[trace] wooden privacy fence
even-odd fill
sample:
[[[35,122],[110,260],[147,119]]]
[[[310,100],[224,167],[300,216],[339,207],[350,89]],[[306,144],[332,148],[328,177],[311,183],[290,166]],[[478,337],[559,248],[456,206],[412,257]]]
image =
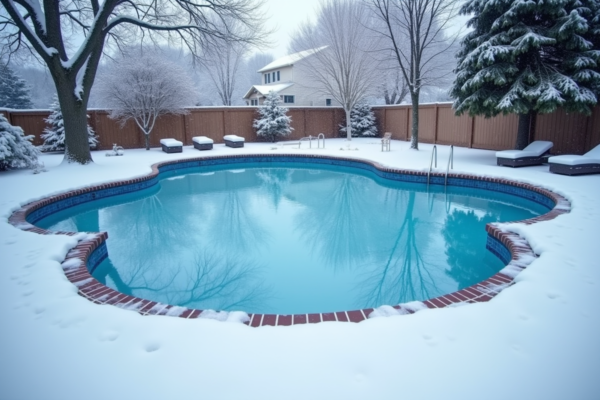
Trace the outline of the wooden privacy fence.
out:
[[[419,120],[419,141],[425,143],[435,143],[483,149],[500,150],[513,148],[516,139],[518,118],[515,114],[487,119],[483,117],[455,116],[450,103],[421,104]],[[218,143],[223,143],[223,135],[234,134],[244,137],[248,142],[265,141],[256,135],[252,121],[258,117],[255,107],[202,107],[189,109],[187,115],[171,115],[160,118],[150,136],[151,147],[160,147],[160,139],[170,137],[181,141],[186,145],[191,145],[193,136],[208,136]],[[569,113],[559,110],[551,114],[538,115],[534,122],[531,140],[549,140],[554,142],[552,154],[582,154],[600,143],[600,107],[596,106],[590,116],[577,113]],[[339,127],[344,121],[344,111],[339,107],[292,107],[287,114],[291,116],[294,132],[284,140],[293,140],[306,136],[324,133],[327,138],[339,137]],[[144,148],[144,138],[141,131],[134,122],[130,121],[123,126],[117,121],[110,119],[105,110],[89,110],[89,122],[99,137],[99,150],[112,149],[113,142],[127,148]],[[410,140],[410,131],[412,123],[412,106],[373,106],[378,123],[379,133],[391,132],[394,140]],[[34,145],[43,144],[40,136],[46,125],[44,121],[51,111],[1,110],[11,124],[21,126],[26,134],[35,135]]]

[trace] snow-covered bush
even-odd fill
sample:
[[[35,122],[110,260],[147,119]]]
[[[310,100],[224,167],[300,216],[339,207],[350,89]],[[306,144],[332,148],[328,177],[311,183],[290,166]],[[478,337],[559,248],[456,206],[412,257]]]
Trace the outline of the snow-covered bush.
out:
[[[352,137],[372,137],[377,136],[377,126],[374,113],[369,105],[365,103],[358,103],[351,111],[351,131]],[[346,124],[340,126],[340,137],[346,137]]]
[[[31,142],[35,136],[31,135],[25,136],[23,130],[19,127],[11,125],[4,116],[0,114],[0,170],[13,169],[26,167],[35,168],[38,166],[38,160],[39,151]]]
[[[65,148],[65,141],[64,122],[59,103],[56,96],[53,103],[51,106],[52,112],[45,122],[51,126],[45,129],[41,136],[44,142],[40,149],[43,151],[63,151]],[[88,141],[91,149],[96,148],[98,141],[93,129],[88,124],[87,128],[88,132]]]
[[[260,118],[254,120],[253,127],[257,129],[257,135],[262,136],[274,142],[278,136],[288,136],[293,130],[290,125],[292,118],[286,115],[288,108],[280,105],[281,100],[278,94],[271,90],[267,95],[262,107],[258,108],[258,113],[260,114]]]

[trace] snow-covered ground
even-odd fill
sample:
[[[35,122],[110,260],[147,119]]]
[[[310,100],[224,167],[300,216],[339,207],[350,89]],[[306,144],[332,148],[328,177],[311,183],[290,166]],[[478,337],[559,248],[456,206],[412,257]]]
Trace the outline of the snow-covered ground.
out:
[[[34,176],[29,170],[2,172],[0,180],[0,399],[16,400],[119,399],[379,399],[599,399],[600,393],[600,259],[598,249],[600,229],[600,176],[569,177],[550,174],[546,165],[514,169],[496,166],[494,152],[455,148],[454,171],[510,178],[549,188],[571,200],[572,212],[531,226],[513,225],[513,229],[525,237],[540,257],[516,278],[517,282],[489,302],[445,309],[423,310],[412,315],[374,318],[357,324],[332,322],[286,327],[251,328],[242,324],[204,319],[187,320],[173,317],[145,316],[111,306],[98,306],[78,296],[76,287],[64,277],[60,264],[76,239],[58,235],[44,236],[19,230],[7,223],[8,216],[22,203],[74,188],[147,174],[152,163],[176,158],[249,153],[309,153],[364,158],[392,166],[426,171],[433,146],[421,144],[421,151],[409,151],[409,143],[393,141],[390,153],[382,153],[378,139],[353,139],[350,152],[343,139],[327,140],[327,150],[282,148],[267,144],[247,143],[245,148],[232,149],[218,143],[213,151],[198,151],[187,145],[182,154],[166,154],[158,150],[126,150],[124,157],[104,157],[105,152],[94,152],[94,164],[86,166],[62,165],[62,155],[42,155],[48,171]],[[449,147],[439,146],[438,171],[445,171]]]

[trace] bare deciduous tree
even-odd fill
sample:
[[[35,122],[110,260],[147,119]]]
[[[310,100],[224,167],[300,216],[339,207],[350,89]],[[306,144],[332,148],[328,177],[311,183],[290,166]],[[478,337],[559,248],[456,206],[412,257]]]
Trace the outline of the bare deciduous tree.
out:
[[[386,40],[386,47],[392,51],[408,87],[412,103],[412,119],[411,148],[418,149],[419,103],[420,92],[423,87],[437,81],[449,72],[448,68],[444,68],[438,61],[452,48],[457,37],[458,33],[451,37],[445,36],[445,30],[457,14],[461,0],[369,0],[373,10],[381,22],[375,26],[383,24],[383,28],[375,28]]]
[[[217,38],[212,45],[206,47],[200,60],[200,64],[204,67],[209,77],[213,87],[221,100],[222,105],[231,106],[240,82],[239,75],[243,60],[248,51],[248,45],[237,41],[233,41],[226,38]],[[235,22],[225,24],[219,21],[215,21],[215,26],[220,26],[224,30],[229,24],[231,30],[236,28]]]
[[[130,119],[134,120],[144,134],[146,149],[149,150],[149,136],[158,117],[167,114],[183,114],[187,112],[184,107],[193,105],[196,94],[193,88],[194,86],[185,69],[155,53],[142,54],[134,53],[114,63],[100,78],[101,86],[98,87],[98,95],[102,102],[110,111],[109,117],[117,119],[123,124]]]
[[[401,104],[408,94],[409,94],[408,85],[398,68],[391,67],[384,73],[383,78],[384,80],[380,87],[382,93],[384,98],[385,104]]]
[[[304,66],[304,71],[310,79],[315,89],[331,97],[342,105],[346,114],[347,128],[347,139],[351,141],[350,113],[353,107],[373,91],[379,77],[376,73],[377,60],[369,50],[373,48],[373,36],[367,28],[369,24],[369,13],[362,3],[350,0],[324,0],[321,4],[321,8],[316,25],[305,24],[301,27],[293,41],[295,51],[314,50],[313,54],[305,59]],[[325,50],[315,51],[325,46]]]
[[[274,58],[272,54],[258,53],[253,55],[247,60],[245,64],[246,75],[248,86],[255,85],[260,85],[262,82],[262,74],[256,72],[263,67],[274,61]]]
[[[217,38],[252,44],[262,43],[262,17],[260,11],[261,0],[164,0],[160,1],[140,0],[72,0],[66,1],[44,0],[0,0],[3,8],[0,12],[0,40],[2,53],[14,54],[24,47],[36,55],[48,66],[56,87],[61,109],[65,118],[65,161],[85,164],[92,161],[87,139],[87,123],[86,112],[90,91],[94,82],[99,62],[106,44],[120,47],[133,40],[137,42],[146,39],[178,46],[186,46],[194,55],[200,55],[203,49]],[[214,24],[215,16],[223,21],[236,21],[243,29],[222,29]],[[80,42],[71,39],[75,37],[84,37],[78,46],[69,44]],[[140,32],[142,37],[136,37]]]

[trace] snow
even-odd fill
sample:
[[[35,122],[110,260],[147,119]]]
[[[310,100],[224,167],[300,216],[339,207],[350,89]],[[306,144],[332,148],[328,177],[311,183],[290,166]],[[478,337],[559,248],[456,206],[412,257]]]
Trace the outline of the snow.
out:
[[[248,98],[252,93],[254,89],[260,93],[260,94],[265,96],[272,91],[278,93],[283,90],[293,85],[293,83],[281,83],[283,84],[260,85],[253,85],[251,89],[244,95],[244,98]]]
[[[184,144],[182,142],[175,139],[170,138],[160,139],[160,143],[168,147],[176,147],[181,146]]]
[[[130,397],[149,399],[253,399],[481,399],[595,399],[600,391],[600,343],[598,237],[600,222],[600,175],[569,177],[548,173],[548,165],[513,169],[496,166],[495,151],[454,148],[454,172],[515,179],[554,190],[570,199],[573,210],[552,220],[529,225],[501,224],[525,237],[539,257],[515,277],[517,282],[488,302],[441,309],[426,309],[420,301],[409,304],[415,314],[365,320],[359,324],[336,322],[278,327],[251,328],[241,323],[246,313],[211,314],[218,319],[237,320],[235,324],[204,317],[192,320],[167,316],[142,316],[132,310],[139,306],[132,302],[123,308],[95,304],[77,295],[77,288],[67,280],[60,262],[79,239],[62,235],[43,235],[22,231],[6,222],[11,212],[23,203],[56,192],[149,174],[153,163],[173,160],[173,154],[163,153],[159,148],[127,150],[127,157],[105,157],[103,151],[92,152],[95,163],[84,166],[62,163],[63,155],[45,154],[40,157],[49,172],[36,175],[27,170],[0,172],[0,311],[2,331],[0,346],[0,399],[98,399]],[[217,143],[212,151],[200,152],[187,145],[176,157],[184,158],[265,153],[280,154],[323,154],[372,160],[387,166],[427,171],[432,145],[420,144],[420,151],[410,150],[408,142],[392,140],[390,152],[382,152],[379,138],[361,138],[350,141],[359,151],[339,151],[348,142],[343,139],[326,139],[326,149],[272,149],[269,143],[245,143],[245,147],[233,149]],[[449,147],[438,145],[439,160],[447,160]],[[446,162],[440,162],[437,172],[445,172]]]
[[[213,144],[214,142],[212,139],[204,136],[197,136],[192,138],[192,141],[197,143],[200,144]]]
[[[245,140],[244,138],[236,135],[226,135],[222,138],[225,140],[233,142],[244,142]]]
[[[259,73],[270,71],[274,69],[290,66],[299,61],[326,48],[328,46],[322,46],[320,47],[299,52],[288,55],[275,60],[257,71]]]

